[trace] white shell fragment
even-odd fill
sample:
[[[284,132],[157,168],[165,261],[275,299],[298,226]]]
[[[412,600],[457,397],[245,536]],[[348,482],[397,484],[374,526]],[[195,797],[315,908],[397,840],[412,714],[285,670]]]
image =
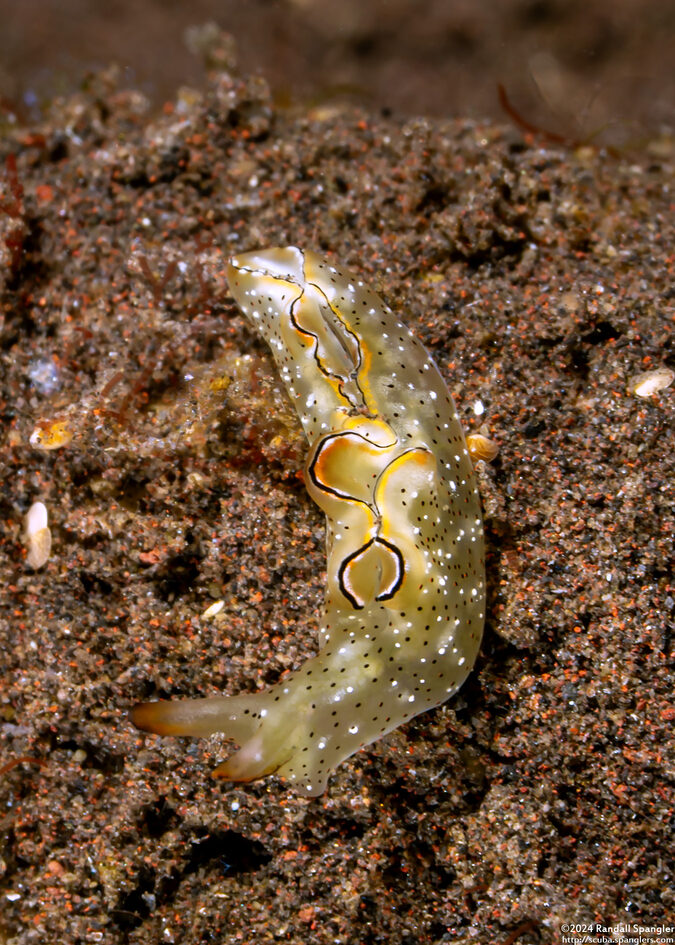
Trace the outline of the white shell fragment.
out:
[[[48,513],[45,504],[38,501],[31,506],[25,517],[25,537],[28,550],[25,562],[32,568],[36,570],[42,567],[48,560],[51,550],[52,541],[51,532],[48,526]]]
[[[73,434],[69,425],[66,421],[58,420],[47,422],[43,422],[37,425],[31,434],[29,441],[31,446],[36,449],[43,451],[50,451],[59,449],[68,445],[73,440]]]
[[[212,619],[222,611],[225,605],[225,600],[218,600],[209,606],[201,615],[201,619],[206,621]]]
[[[670,386],[675,378],[675,372],[666,366],[661,367],[642,373],[631,379],[629,386],[629,390],[639,397],[646,398]]]
[[[222,731],[241,745],[214,773],[230,780],[247,781],[273,773],[287,777],[300,792],[313,796],[324,792],[328,777],[340,762],[412,717],[446,701],[462,685],[474,663],[483,633],[484,599],[483,525],[473,467],[453,400],[432,358],[399,318],[357,276],[342,271],[309,252],[291,247],[250,252],[233,258],[227,272],[231,291],[247,319],[268,343],[310,444],[304,474],[308,493],[327,515],[327,594],[319,631],[320,653],[266,691],[251,694],[182,701],[140,704],[131,713],[137,727],[162,734],[206,735]]]

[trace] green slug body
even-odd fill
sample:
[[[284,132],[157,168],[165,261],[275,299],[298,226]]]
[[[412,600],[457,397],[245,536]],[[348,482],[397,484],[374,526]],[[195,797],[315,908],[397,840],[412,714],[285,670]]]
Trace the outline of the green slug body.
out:
[[[300,791],[312,796],[324,792],[329,774],[343,760],[412,717],[446,701],[460,687],[473,666],[481,640],[484,620],[483,530],[477,486],[459,419],[447,386],[423,346],[387,306],[357,278],[295,246],[246,253],[232,259],[227,273],[231,291],[247,319],[267,341],[310,443],[304,474],[308,491],[327,517],[327,594],[320,629],[320,653],[267,691],[251,694],[138,705],[131,716],[138,727],[163,734],[202,735],[223,731],[242,746],[213,773],[245,782],[274,772],[287,778]]]

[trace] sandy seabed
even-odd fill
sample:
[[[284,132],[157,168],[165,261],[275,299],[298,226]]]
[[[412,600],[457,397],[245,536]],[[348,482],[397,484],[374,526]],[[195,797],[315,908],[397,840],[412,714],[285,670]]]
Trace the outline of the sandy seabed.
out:
[[[673,152],[663,140],[636,154],[557,146],[509,127],[464,120],[391,119],[342,107],[280,112],[260,79],[221,71],[153,115],[141,93],[119,88],[113,71],[98,76],[34,127],[6,125],[0,141],[0,406],[2,413],[0,570],[0,944],[311,943],[323,944],[560,943],[562,923],[657,923],[672,916],[673,719],[672,676],[673,386],[641,398],[633,390],[638,374],[673,364]],[[479,468],[487,535],[489,604],[484,642],[476,668],[458,696],[341,764],[322,798],[303,799],[275,778],[245,786],[213,782],[208,773],[229,750],[222,741],[161,738],[138,734],[126,716],[140,699],[262,689],[314,653],[324,580],[324,522],[302,486],[303,438],[267,354],[228,296],[223,269],[232,251],[292,242],[356,270],[396,308],[434,355],[470,432],[481,428],[501,445],[497,461]],[[49,560],[37,571],[27,565],[23,518],[34,501],[45,502],[53,541]],[[44,451],[29,443],[34,430],[60,448]],[[224,603],[216,617],[201,616],[216,600]]]

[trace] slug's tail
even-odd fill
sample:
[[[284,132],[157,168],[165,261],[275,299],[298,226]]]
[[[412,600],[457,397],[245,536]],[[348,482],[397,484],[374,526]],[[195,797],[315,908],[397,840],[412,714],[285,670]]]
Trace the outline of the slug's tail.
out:
[[[232,697],[215,697],[203,699],[140,703],[131,710],[131,719],[134,725],[140,729],[162,735],[176,735],[207,736],[221,731],[238,741],[248,738],[260,723],[260,697],[255,694]]]
[[[294,752],[294,733],[292,725],[282,733],[267,723],[269,691],[265,693],[203,699],[140,703],[131,710],[131,720],[138,729],[162,735],[207,736],[221,731],[242,746],[213,772],[214,776],[234,781],[250,781],[276,772]]]

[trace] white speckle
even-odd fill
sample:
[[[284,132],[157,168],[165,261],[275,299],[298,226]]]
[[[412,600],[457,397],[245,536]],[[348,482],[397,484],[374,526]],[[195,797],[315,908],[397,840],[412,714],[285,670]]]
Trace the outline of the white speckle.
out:
[[[43,395],[49,395],[58,390],[61,385],[61,374],[58,367],[51,358],[39,358],[31,363],[28,369],[28,376],[32,384],[38,392]]]

